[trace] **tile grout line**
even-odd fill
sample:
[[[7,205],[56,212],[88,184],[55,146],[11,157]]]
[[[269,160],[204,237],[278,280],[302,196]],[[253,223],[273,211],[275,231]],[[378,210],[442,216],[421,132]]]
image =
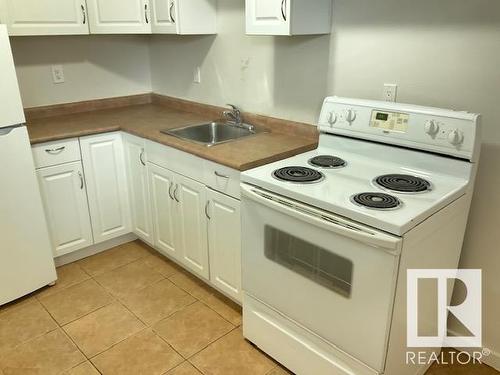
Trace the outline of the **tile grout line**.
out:
[[[86,359],[70,369],[78,366],[87,361],[89,361],[89,359],[83,351],[64,329],[45,306],[39,301],[38,301],[42,307],[47,313],[54,321],[58,327],[57,329],[59,329],[63,334],[75,347],[77,351],[81,353],[81,354]],[[56,330],[51,331],[52,332]]]

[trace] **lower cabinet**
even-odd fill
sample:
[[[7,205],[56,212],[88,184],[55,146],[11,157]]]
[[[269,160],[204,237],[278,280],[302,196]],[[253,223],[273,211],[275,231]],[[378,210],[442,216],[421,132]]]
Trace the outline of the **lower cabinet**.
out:
[[[92,223],[94,240],[96,244],[131,232],[131,226],[128,189],[122,139],[121,133],[116,132],[80,138],[81,153],[87,183],[88,199]]]
[[[59,256],[93,245],[92,231],[87,201],[87,197],[82,165],[80,161],[71,163],[39,169],[37,172],[41,193],[44,205],[52,241],[54,256]]]
[[[180,175],[175,175],[176,186],[173,195],[178,206],[177,213],[178,231],[179,239],[178,246],[182,259],[183,264],[196,274],[208,280],[210,276],[209,267],[208,245],[207,234],[207,216],[205,215],[207,202],[205,185]]]
[[[208,280],[210,276],[208,260],[207,219],[205,215],[206,196],[205,185],[180,175],[167,169],[148,163],[149,175],[151,190],[151,202],[154,226],[154,244],[163,254],[174,258],[200,277]]]
[[[150,187],[152,215],[154,231],[154,244],[155,248],[167,256],[174,258],[180,262],[181,256],[176,246],[175,234],[176,214],[176,206],[172,191],[174,187],[173,172],[161,167],[148,163],[148,170]]]
[[[233,299],[241,302],[241,256],[240,201],[236,199],[239,185],[239,176],[237,172],[208,161],[199,160],[194,156],[160,145],[151,146],[146,140],[132,135],[113,132],[38,145],[33,147],[33,152],[38,164],[37,174],[56,257],[133,232],[165,255],[175,260],[191,272],[204,279]],[[150,162],[146,154],[146,150],[151,150]]]
[[[131,217],[132,230],[139,238],[152,245],[153,243],[153,227],[151,211],[150,192],[149,182],[146,162],[145,143],[144,139],[127,134],[123,134],[123,139],[129,194]]]
[[[207,214],[209,219],[208,224],[208,229],[210,268],[210,278],[213,284],[224,292],[238,301],[242,301],[241,280],[241,232],[240,201],[215,191],[211,189],[207,188],[207,197],[208,201]]]

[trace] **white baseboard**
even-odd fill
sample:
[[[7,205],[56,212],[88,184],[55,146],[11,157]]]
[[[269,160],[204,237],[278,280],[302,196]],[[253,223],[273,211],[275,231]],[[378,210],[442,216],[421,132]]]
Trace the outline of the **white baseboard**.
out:
[[[487,347],[483,347],[482,349],[474,348],[454,348],[458,350],[469,353],[475,352],[482,350],[483,354],[486,349],[490,354],[482,357],[482,362],[500,372],[500,353],[493,350]],[[453,336],[462,336],[459,332],[452,330],[448,329],[448,335]]]
[[[134,233],[130,233],[125,235],[115,238],[105,242],[101,243],[67,254],[58,257],[54,259],[54,261],[57,267],[80,260],[81,259],[88,257],[107,250],[125,243],[132,242],[138,238]]]

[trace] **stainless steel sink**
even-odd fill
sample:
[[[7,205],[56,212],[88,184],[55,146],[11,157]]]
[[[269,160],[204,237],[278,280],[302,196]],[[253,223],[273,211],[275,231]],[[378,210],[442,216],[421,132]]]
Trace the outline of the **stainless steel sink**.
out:
[[[254,134],[261,133],[251,126],[247,125],[239,126],[228,123],[214,121],[209,123],[184,127],[175,129],[171,129],[161,130],[162,133],[198,143],[208,146],[208,147],[254,135]]]

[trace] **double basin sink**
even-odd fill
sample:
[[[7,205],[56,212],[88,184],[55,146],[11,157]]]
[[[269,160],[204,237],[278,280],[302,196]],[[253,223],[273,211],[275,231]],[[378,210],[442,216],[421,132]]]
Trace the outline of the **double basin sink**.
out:
[[[213,121],[213,122],[197,125],[188,126],[180,128],[162,130],[161,133],[173,136],[207,146],[208,147],[228,142],[261,133],[252,126],[243,124],[242,126],[230,123]]]

